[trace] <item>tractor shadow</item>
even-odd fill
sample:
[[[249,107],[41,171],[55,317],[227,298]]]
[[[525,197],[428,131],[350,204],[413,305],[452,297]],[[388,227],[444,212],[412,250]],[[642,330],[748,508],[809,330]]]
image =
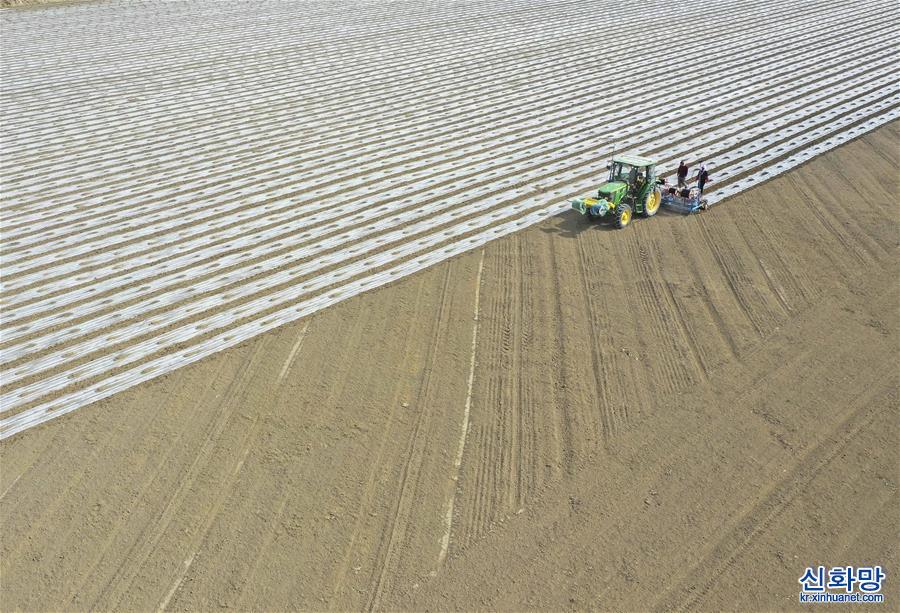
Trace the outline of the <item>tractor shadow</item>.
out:
[[[541,231],[546,233],[559,235],[565,238],[574,238],[584,232],[609,231],[614,231],[617,229],[613,223],[593,220],[591,220],[575,211],[569,210],[561,214],[549,218],[541,227]]]
[[[618,231],[617,227],[610,221],[593,221],[574,211],[570,210],[550,218],[541,226],[541,231],[551,234],[555,234],[565,238],[573,238],[585,232],[608,231]],[[665,207],[661,207],[657,214],[653,218],[648,218],[638,215],[633,219],[632,224],[638,224],[663,218],[675,219],[698,214],[687,214],[669,209]]]

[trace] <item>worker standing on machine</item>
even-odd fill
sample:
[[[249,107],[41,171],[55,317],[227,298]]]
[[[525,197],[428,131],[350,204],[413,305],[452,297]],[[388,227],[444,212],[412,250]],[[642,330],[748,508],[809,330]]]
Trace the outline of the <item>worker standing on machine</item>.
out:
[[[689,168],[683,159],[678,167],[677,174],[677,184],[678,188],[684,188],[686,185],[687,177],[689,170]]]
[[[697,174],[697,185],[699,189],[700,195],[702,197],[704,191],[705,185],[709,180],[709,173],[706,168],[706,164],[701,164],[700,168]]]

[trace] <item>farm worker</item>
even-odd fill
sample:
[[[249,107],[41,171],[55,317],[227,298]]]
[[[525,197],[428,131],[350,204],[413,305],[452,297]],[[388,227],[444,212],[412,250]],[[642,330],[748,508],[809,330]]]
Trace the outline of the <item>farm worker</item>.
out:
[[[686,184],[687,176],[690,169],[683,159],[678,167],[677,174],[677,187],[683,188]]]
[[[702,164],[698,172],[697,177],[697,183],[701,196],[702,196],[706,182],[709,180],[709,173],[706,168],[706,164]]]

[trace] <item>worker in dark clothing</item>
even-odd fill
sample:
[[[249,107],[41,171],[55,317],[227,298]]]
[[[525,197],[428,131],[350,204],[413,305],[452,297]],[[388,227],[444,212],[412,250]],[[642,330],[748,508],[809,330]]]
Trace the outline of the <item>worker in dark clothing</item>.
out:
[[[677,173],[677,187],[682,188],[686,186],[686,182],[689,169],[684,160],[682,160],[678,168]]]
[[[699,189],[701,197],[704,191],[705,185],[709,180],[709,173],[706,168],[706,164],[702,164],[698,172],[697,177],[697,185]]]

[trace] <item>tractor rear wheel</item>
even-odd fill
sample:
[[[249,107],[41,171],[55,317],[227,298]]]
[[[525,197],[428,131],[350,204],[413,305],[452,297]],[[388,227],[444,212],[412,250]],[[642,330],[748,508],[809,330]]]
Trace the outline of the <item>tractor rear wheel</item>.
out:
[[[645,217],[652,217],[659,211],[661,200],[661,193],[659,188],[655,188],[647,194],[644,204],[643,215]]]
[[[632,210],[629,205],[622,203],[617,206],[615,211],[616,223],[617,228],[622,229],[626,227],[630,224],[632,217]]]

